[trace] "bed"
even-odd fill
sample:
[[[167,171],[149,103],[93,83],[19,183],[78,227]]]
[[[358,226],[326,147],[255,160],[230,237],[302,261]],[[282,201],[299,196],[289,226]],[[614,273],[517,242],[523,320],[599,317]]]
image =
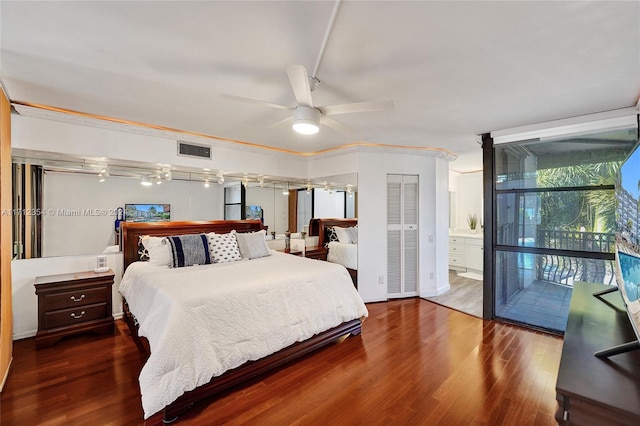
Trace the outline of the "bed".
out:
[[[327,234],[327,228],[337,227],[342,228],[351,228],[356,227],[358,223],[357,218],[350,219],[338,218],[314,218],[310,220],[309,229],[309,236],[318,236],[318,246],[328,248],[327,259],[328,262],[337,263],[346,267],[352,279],[353,284],[357,289],[357,239],[355,243],[344,243],[337,241],[330,241],[330,237]]]
[[[124,318],[139,348],[147,357],[139,378],[144,416],[150,423],[169,422],[174,420],[194,403],[234,386],[328,344],[343,336],[360,334],[362,321],[368,313],[343,267],[325,268],[328,263],[277,252],[259,258],[222,263],[170,268],[139,261],[139,239],[144,236],[160,237],[214,232],[219,234],[256,232],[261,229],[261,221],[212,221],[208,222],[179,222],[125,223],[121,226],[125,273],[120,285],[123,302]],[[331,277],[327,280],[316,278],[327,274]]]

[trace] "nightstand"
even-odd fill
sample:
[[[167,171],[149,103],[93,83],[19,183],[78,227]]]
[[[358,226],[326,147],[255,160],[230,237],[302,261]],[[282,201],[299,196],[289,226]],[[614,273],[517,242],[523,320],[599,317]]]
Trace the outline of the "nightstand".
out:
[[[34,282],[35,292],[38,297],[38,331],[36,335],[36,348],[38,349],[53,345],[65,336],[91,331],[102,333],[112,333],[114,329],[114,322],[112,314],[112,288],[114,280],[114,272],[109,271],[97,273],[92,271],[37,277]]]
[[[328,250],[321,246],[310,246],[305,249],[305,257],[313,259],[327,261],[327,254]],[[293,251],[293,250],[288,253],[290,254],[300,256],[302,256],[302,251],[297,250]]]

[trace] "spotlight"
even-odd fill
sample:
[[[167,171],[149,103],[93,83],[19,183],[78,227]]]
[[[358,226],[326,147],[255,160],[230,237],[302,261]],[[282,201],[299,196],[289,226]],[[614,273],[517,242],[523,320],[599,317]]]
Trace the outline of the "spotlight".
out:
[[[162,183],[162,180],[160,176],[157,176],[155,179],[155,183],[158,185]]]
[[[148,176],[143,176],[141,180],[141,185],[146,186],[150,186],[153,184]]]
[[[105,180],[105,175],[104,177],[103,173],[99,173],[98,176],[98,181],[100,182],[104,182]]]
[[[208,179],[205,179],[204,183],[204,187],[207,188],[209,188],[210,184]]]

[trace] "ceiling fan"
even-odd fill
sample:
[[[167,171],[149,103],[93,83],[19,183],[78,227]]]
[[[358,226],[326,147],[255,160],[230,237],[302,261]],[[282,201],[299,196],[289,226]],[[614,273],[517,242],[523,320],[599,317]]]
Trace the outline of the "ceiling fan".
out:
[[[314,106],[311,93],[319,81],[315,78],[310,80],[304,65],[286,65],[286,71],[297,102],[296,106],[294,107],[226,94],[220,95],[226,98],[234,100],[257,104],[276,109],[292,111],[292,115],[272,126],[272,127],[292,121],[293,130],[300,134],[309,135],[317,133],[321,124],[343,133],[351,133],[350,127],[331,118],[330,116],[342,114],[386,110],[393,109],[393,101],[374,101],[322,106]]]

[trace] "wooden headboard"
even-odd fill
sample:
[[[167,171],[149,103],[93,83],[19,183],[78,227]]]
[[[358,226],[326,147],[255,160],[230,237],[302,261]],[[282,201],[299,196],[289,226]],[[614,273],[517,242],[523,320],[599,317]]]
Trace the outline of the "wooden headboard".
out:
[[[140,236],[162,236],[190,234],[214,232],[219,233],[227,233],[234,229],[237,232],[252,232],[264,229],[260,220],[218,220],[216,221],[187,221],[165,222],[121,222],[121,229],[122,235],[121,244],[121,248],[124,258],[124,271],[132,263],[139,260],[138,253],[138,242]]]
[[[346,219],[342,218],[314,218],[310,220],[309,227],[309,236],[319,236],[318,246],[323,246],[325,242],[324,240],[325,236],[325,232],[324,231],[325,227],[331,227],[335,226],[342,227],[351,227],[356,226],[358,222],[357,218]]]

